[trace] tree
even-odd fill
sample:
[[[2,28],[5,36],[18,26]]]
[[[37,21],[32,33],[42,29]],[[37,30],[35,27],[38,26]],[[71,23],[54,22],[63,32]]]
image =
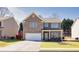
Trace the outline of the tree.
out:
[[[13,13],[11,12],[10,11],[7,7],[0,7],[0,15],[1,17],[8,16],[13,16]]]
[[[19,32],[23,31],[23,23],[21,21],[20,25]]]
[[[22,40],[23,36],[23,24],[21,22],[19,25],[20,26],[17,36],[16,34],[16,38],[19,40]]]
[[[73,20],[69,19],[65,19],[61,22],[63,23],[61,24],[64,31],[68,29],[71,29],[72,23],[73,25]]]
[[[73,23],[73,20],[68,18],[69,19],[63,19],[61,26],[65,33],[66,32],[67,34],[71,34],[71,27]]]

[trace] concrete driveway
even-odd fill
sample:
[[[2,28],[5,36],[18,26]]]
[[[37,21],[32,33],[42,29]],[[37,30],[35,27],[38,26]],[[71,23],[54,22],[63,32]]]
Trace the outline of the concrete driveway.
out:
[[[15,44],[4,47],[2,47],[1,46],[0,51],[17,51],[15,52],[20,51],[39,51],[40,49],[40,42],[27,41],[22,41],[15,43]]]

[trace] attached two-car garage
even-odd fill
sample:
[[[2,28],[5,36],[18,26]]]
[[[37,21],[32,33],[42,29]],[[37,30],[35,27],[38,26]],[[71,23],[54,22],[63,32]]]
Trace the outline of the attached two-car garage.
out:
[[[25,40],[27,40],[32,41],[30,40],[35,41],[40,41],[41,39],[41,33],[25,33]]]

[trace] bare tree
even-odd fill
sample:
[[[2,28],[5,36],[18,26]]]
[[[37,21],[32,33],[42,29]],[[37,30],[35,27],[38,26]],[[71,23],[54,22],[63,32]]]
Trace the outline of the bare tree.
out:
[[[0,16],[4,17],[5,16],[13,16],[13,12],[12,14],[9,9],[6,7],[0,7]]]

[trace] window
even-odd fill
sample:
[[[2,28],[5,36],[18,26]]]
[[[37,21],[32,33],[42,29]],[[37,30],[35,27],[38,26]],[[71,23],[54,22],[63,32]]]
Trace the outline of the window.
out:
[[[1,26],[1,21],[0,23],[0,28]]]
[[[30,22],[30,27],[32,28],[36,28],[37,27],[37,23],[35,22]]]
[[[0,37],[2,32],[3,31],[0,31]]]
[[[59,24],[57,23],[53,23],[52,25],[51,23],[51,28],[59,28]]]
[[[51,32],[51,38],[59,38],[61,33],[59,32]]]
[[[46,28],[49,27],[48,23],[44,23],[44,27]]]

